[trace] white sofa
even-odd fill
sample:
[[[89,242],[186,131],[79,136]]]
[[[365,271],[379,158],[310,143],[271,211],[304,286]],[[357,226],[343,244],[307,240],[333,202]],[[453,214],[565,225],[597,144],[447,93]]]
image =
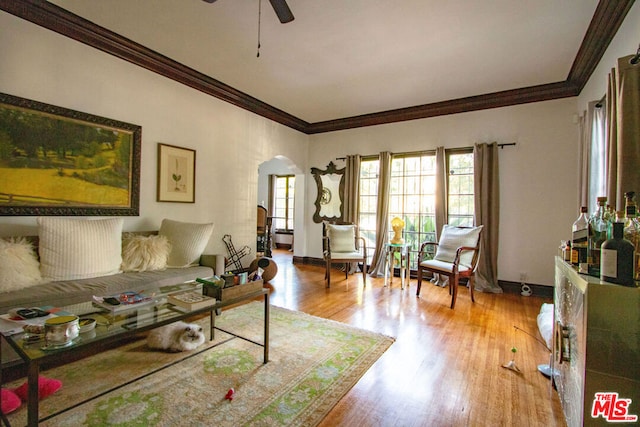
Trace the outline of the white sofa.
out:
[[[44,217],[38,218],[39,228],[38,236],[4,239],[0,243],[0,314],[7,313],[11,308],[51,306],[59,307],[91,301],[92,296],[107,296],[126,291],[143,291],[150,292],[161,287],[212,276],[214,272],[216,259],[214,255],[202,255],[213,229],[213,224],[194,224],[165,220],[157,232],[122,233],[122,218],[94,220]]]

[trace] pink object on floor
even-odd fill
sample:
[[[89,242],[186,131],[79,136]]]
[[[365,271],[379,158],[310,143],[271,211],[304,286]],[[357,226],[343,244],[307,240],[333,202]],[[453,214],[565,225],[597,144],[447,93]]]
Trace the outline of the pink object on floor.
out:
[[[14,411],[20,407],[22,402],[18,395],[12,390],[6,389],[1,389],[1,410],[3,414],[8,414]]]
[[[61,388],[62,384],[60,380],[52,379],[44,377],[39,377],[38,382],[38,393],[39,399],[44,398],[54,393]],[[28,384],[26,381],[24,384],[13,390],[18,397],[25,402],[28,400]]]

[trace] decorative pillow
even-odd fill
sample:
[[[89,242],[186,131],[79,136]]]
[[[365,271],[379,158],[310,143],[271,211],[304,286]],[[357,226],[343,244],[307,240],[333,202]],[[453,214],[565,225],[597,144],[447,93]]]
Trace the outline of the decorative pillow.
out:
[[[24,288],[38,284],[43,282],[40,271],[39,262],[32,244],[24,238],[12,239],[6,240],[0,239],[0,292],[7,292]]]
[[[331,252],[356,252],[355,241],[355,225],[341,225],[327,224],[327,235],[329,238]]]
[[[74,219],[51,217],[39,217],[39,250],[42,276],[52,280],[71,280],[105,276],[119,273],[122,261],[121,250],[123,219],[117,218],[89,220],[85,219]]]
[[[144,271],[163,270],[166,268],[168,258],[171,247],[166,236],[152,235],[148,236],[138,235],[125,235],[123,240],[122,259],[122,271],[133,271],[140,272]]]
[[[479,236],[483,226],[467,228],[462,228],[448,225],[444,225],[437,249],[434,259],[440,261],[452,263],[455,259],[457,248],[462,246],[473,247],[477,245]],[[460,265],[467,267],[471,267],[471,263],[473,258],[473,252],[466,251],[461,254]]]
[[[199,264],[199,260],[208,242],[213,230],[213,223],[202,224],[188,223],[165,219],[161,223],[159,235],[164,236],[168,239],[171,248],[167,262],[167,267],[181,268]]]

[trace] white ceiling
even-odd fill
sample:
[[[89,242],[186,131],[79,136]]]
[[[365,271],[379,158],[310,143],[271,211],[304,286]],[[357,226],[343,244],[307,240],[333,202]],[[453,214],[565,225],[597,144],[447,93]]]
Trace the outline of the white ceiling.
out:
[[[219,0],[212,4],[199,0],[50,0],[51,2],[305,121],[312,123],[549,83],[564,81],[567,77],[597,5],[595,0],[287,0],[296,20],[286,24],[280,23],[267,0],[262,0],[261,39],[260,57],[256,57],[258,28],[258,0]]]

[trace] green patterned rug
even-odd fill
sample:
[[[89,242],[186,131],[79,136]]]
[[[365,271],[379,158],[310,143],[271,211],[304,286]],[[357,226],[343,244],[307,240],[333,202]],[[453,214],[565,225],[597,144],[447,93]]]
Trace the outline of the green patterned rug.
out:
[[[45,376],[61,380],[64,386],[57,393],[40,401],[40,417],[46,417],[65,407],[79,405],[72,409],[54,416],[41,424],[53,426],[231,426],[250,425],[254,426],[317,425],[330,410],[348,391],[393,342],[392,338],[332,321],[272,306],[270,328],[270,362],[262,364],[262,348],[217,330],[216,339],[197,350],[199,354],[187,353],[174,354],[150,351],[143,339],[46,372]],[[263,303],[255,302],[223,312],[216,322],[217,326],[262,343]],[[8,417],[12,425],[24,425],[26,421],[26,404]],[[109,389],[166,366],[167,367],[115,390]],[[236,389],[233,401],[225,400],[225,395],[230,388]],[[100,396],[83,404],[86,398]],[[208,326],[207,318],[198,322]],[[24,381],[19,381],[7,387],[17,386]]]

